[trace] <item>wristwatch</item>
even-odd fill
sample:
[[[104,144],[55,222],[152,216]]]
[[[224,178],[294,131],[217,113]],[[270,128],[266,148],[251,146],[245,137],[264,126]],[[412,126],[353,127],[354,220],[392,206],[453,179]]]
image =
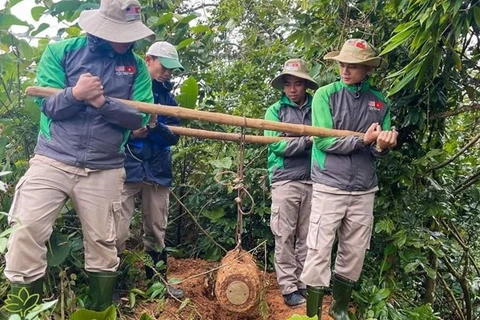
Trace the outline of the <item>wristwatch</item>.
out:
[[[149,129],[154,129],[157,125],[156,121],[155,123],[149,123],[145,126]]]
[[[374,146],[374,150],[378,153],[384,152],[383,151],[383,149],[382,148],[377,145],[379,144],[375,144]]]

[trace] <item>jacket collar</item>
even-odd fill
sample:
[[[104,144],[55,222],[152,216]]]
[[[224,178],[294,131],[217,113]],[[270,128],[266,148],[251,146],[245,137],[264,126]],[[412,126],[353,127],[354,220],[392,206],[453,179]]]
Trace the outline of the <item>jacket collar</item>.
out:
[[[152,80],[152,90],[155,91],[163,91],[170,92],[173,88],[173,84],[168,80],[164,82],[160,82],[156,80]]]
[[[90,50],[95,52],[95,51],[104,53],[105,54],[109,57],[113,57],[120,54],[114,51],[109,42],[101,38],[95,36],[91,34],[87,34],[88,45]],[[125,54],[132,52],[133,44],[128,51]]]

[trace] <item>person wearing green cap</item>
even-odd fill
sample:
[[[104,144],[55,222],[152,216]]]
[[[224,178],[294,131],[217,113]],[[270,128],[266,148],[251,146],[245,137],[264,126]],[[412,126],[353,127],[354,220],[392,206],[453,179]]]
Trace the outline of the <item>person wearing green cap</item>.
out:
[[[310,164],[312,141],[311,137],[294,135],[282,132],[267,130],[263,133],[267,136],[281,136],[290,138],[268,145],[268,167],[272,199],[270,226],[275,238],[275,247],[274,262],[277,279],[285,302],[288,306],[294,307],[305,303],[306,286],[299,278],[303,268],[307,250],[306,242],[311,206],[311,198],[312,186],[310,176]],[[283,72],[272,80],[271,86],[283,92],[280,100],[268,108],[265,115],[266,120],[296,124],[311,125],[311,110],[312,96],[307,93],[307,89],[317,90],[318,86],[314,79],[309,75],[306,62],[301,59],[290,59],[285,62]]]
[[[315,137],[312,150],[312,179],[313,183],[312,206],[307,242],[308,250],[304,269],[300,279],[307,284],[307,316],[312,317],[317,315],[320,320],[322,316],[322,302],[325,290],[330,285],[331,275],[331,253],[336,236],[338,236],[338,243],[333,280],[333,302],[329,312],[335,320],[349,320],[348,308],[353,287],[360,277],[366,252],[369,246],[373,223],[374,196],[379,187],[375,167],[375,158],[385,156],[391,148],[395,147],[398,133],[391,129],[390,109],[387,101],[379,90],[370,85],[369,76],[373,69],[384,66],[385,61],[376,55],[370,44],[361,39],[350,39],[345,43],[340,51],[335,51],[326,55],[324,59],[338,61],[341,80],[319,88],[314,96],[312,106],[312,125],[330,129],[351,130],[365,133],[364,137],[353,136],[345,137]]]
[[[120,216],[116,219],[117,229],[117,249],[120,254],[125,249],[127,240],[129,236],[129,228],[135,209],[135,196],[140,195],[142,199],[143,233],[143,242],[146,253],[153,259],[153,267],[146,264],[145,269],[147,280],[160,274],[166,281],[167,269],[167,254],[165,248],[165,235],[168,218],[169,197],[170,187],[172,183],[172,163],[170,147],[178,143],[179,137],[168,129],[167,125],[179,126],[180,120],[174,117],[152,115],[150,123],[145,127],[132,131],[126,150],[127,156],[125,162],[126,178],[122,192],[122,205]],[[178,105],[171,91],[173,87],[170,81],[173,71],[177,70],[184,71],[183,67],[179,60],[177,51],[173,45],[167,42],[162,41],[154,43],[148,50],[145,59],[152,81],[152,89],[155,103],[168,106],[174,106]],[[167,288],[168,294],[177,298],[183,298],[184,294],[182,290],[169,285]],[[161,260],[164,264],[156,270],[155,268]]]

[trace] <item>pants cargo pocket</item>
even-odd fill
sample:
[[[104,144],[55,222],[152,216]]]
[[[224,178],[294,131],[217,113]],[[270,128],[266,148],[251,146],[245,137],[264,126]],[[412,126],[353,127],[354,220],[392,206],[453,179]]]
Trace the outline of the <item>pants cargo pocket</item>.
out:
[[[114,201],[111,206],[111,210],[109,211],[109,215],[107,221],[106,231],[107,231],[105,240],[108,242],[115,242],[117,237],[116,236],[116,226],[115,221],[119,221],[121,217],[121,213],[122,205],[120,201]]]
[[[321,215],[317,215],[311,214],[310,218],[309,227],[307,238],[307,247],[310,249],[317,249],[318,247],[319,239],[318,241],[320,227]]]
[[[18,216],[16,213],[16,208],[20,207],[21,201],[21,189],[25,182],[27,180],[25,176],[22,176],[15,187],[14,197],[9,211],[8,222],[9,226],[13,226],[14,225],[18,222],[16,218]]]
[[[279,236],[281,235],[280,228],[280,208],[279,206],[275,206],[271,208],[270,226],[271,230],[274,236]]]

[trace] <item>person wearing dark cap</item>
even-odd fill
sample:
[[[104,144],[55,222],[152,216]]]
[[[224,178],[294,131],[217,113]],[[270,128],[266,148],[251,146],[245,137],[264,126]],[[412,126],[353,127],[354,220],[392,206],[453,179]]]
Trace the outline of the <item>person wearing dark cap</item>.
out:
[[[57,216],[68,199],[72,200],[81,223],[85,250],[85,266],[90,282],[90,309],[101,311],[111,305],[119,261],[116,248],[115,211],[121,210],[121,191],[125,177],[124,162],[125,157],[124,146],[131,130],[139,129],[147,123],[149,117],[114,98],[127,99],[151,103],[153,98],[148,70],[143,60],[132,52],[133,42],[145,38],[153,42],[155,35],[141,20],[140,3],[136,0],[102,0],[99,9],[81,12],[78,25],[87,33],[85,37],[72,38],[47,45],[36,70],[38,86],[60,88],[60,92],[48,98],[37,100],[41,109],[40,130],[34,156],[30,161],[30,167],[17,184],[14,198],[10,211],[10,226],[21,225],[9,238],[4,274],[12,283],[11,294],[16,295],[26,291],[32,296],[41,297],[43,290],[43,280],[47,266],[47,250],[46,243],[50,237]],[[24,316],[35,299],[29,299],[25,305],[6,304],[6,310]]]
[[[303,272],[300,278],[307,286],[307,316],[312,317],[317,315],[320,320],[322,316],[322,302],[325,289],[329,287],[331,278],[331,253],[336,236],[338,236],[338,245],[333,278],[333,302],[329,312],[335,320],[349,320],[348,308],[353,286],[359,279],[362,269],[366,251],[369,247],[373,224],[374,195],[378,188],[378,182],[374,164],[375,158],[385,156],[391,148],[395,146],[398,133],[391,129],[390,109],[387,101],[379,90],[370,85],[369,75],[375,68],[385,66],[385,61],[376,55],[371,45],[362,39],[350,39],[345,43],[340,51],[335,51],[326,55],[324,59],[338,61],[341,80],[319,88],[315,94],[312,105],[312,125],[325,128],[356,131],[365,133],[364,137],[353,136],[337,138],[331,137],[315,137],[312,154],[312,178],[313,184],[312,209],[307,240],[308,251]]]
[[[146,278],[151,279],[160,274],[167,281],[167,254],[165,246],[165,234],[168,220],[169,194],[173,179],[171,154],[170,147],[178,143],[179,137],[170,130],[167,125],[178,126],[180,122],[178,118],[166,116],[153,116],[150,122],[146,127],[133,131],[127,146],[127,157],[125,162],[126,180],[122,192],[122,209],[117,220],[117,249],[120,254],[125,249],[127,240],[129,236],[129,228],[135,210],[135,199],[137,195],[141,196],[143,225],[143,242],[146,252],[152,259],[153,265],[145,265]],[[152,80],[152,88],[154,96],[154,103],[173,107],[178,105],[171,91],[173,86],[170,80],[174,70],[183,71],[184,67],[180,63],[177,51],[173,45],[162,40],[151,45],[147,51],[145,60]],[[179,299],[185,296],[182,289],[167,285],[167,294]],[[160,261],[164,264],[158,268],[156,267]]]
[[[266,130],[264,136],[274,136],[289,137],[290,139],[268,144],[268,168],[272,199],[270,227],[275,238],[275,247],[274,262],[277,278],[285,303],[289,306],[297,306],[305,303],[306,286],[299,278],[303,268],[307,250],[306,242],[311,206],[311,186],[310,170],[312,138],[308,136],[298,136],[288,133]],[[273,88],[283,91],[281,99],[268,108],[265,116],[266,120],[296,124],[311,125],[311,110],[312,96],[307,93],[307,89],[317,90],[318,86],[315,81],[308,73],[306,62],[301,59],[290,59],[284,63],[283,72],[272,80],[271,84]]]

